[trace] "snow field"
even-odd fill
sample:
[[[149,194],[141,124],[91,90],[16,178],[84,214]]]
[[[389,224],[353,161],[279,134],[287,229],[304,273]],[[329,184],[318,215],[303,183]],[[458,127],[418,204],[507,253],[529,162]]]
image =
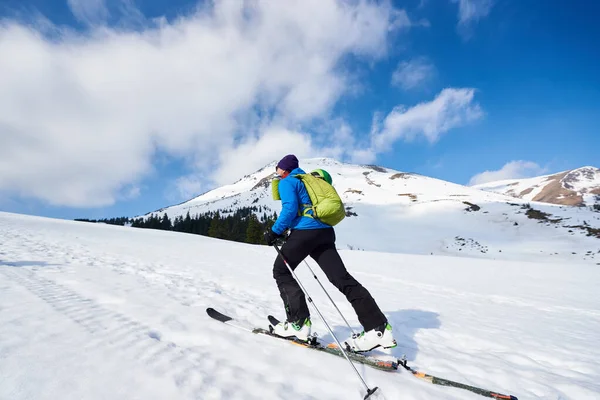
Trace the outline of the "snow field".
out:
[[[361,398],[359,381],[344,359],[246,333],[207,318],[205,308],[210,306],[234,316],[243,324],[266,326],[266,314],[283,315],[282,305],[270,271],[276,252],[268,247],[228,242],[192,235],[56,220],[0,213],[0,399],[346,399]],[[342,256],[352,274],[368,288],[390,320],[399,346],[387,354],[398,358],[405,354],[413,368],[434,375],[525,399],[600,399],[600,298],[597,294],[600,270],[592,264],[493,260],[466,257],[386,253],[342,250]],[[477,399],[482,397],[464,390],[432,385],[403,372],[387,373],[356,365],[370,386],[378,386],[386,399]],[[296,272],[340,340],[351,334],[303,264]],[[349,304],[327,281],[315,262],[307,260],[354,329],[361,329]],[[313,326],[325,342],[332,339],[314,311]]]

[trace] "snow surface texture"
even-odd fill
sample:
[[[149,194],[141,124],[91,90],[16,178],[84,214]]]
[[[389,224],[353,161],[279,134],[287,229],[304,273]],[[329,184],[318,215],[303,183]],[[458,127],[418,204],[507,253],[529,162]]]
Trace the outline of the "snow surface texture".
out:
[[[360,399],[362,387],[345,359],[297,347],[286,342],[246,333],[208,318],[204,309],[214,307],[246,324],[266,327],[266,314],[283,315],[282,305],[270,270],[276,251],[268,247],[229,242],[200,236],[0,213],[0,399],[93,399]],[[405,354],[411,366],[430,374],[526,399],[600,399],[600,297],[597,293],[600,269],[588,263],[546,263],[343,250],[341,254],[351,273],[370,290],[391,322],[399,346],[389,352],[397,358]],[[479,399],[483,397],[461,389],[436,386],[418,379],[406,372],[383,372],[356,365],[370,386],[378,386],[387,399]],[[303,264],[296,272],[340,340],[351,334]],[[361,329],[351,308],[310,259],[308,261],[355,330]],[[325,342],[332,339],[314,311],[313,326]],[[417,242],[417,237],[403,236],[404,241]]]
[[[334,186],[344,201],[348,216],[343,222],[343,228],[336,231],[338,247],[348,249],[435,255],[464,255],[492,259],[568,262],[581,262],[600,263],[600,238],[588,236],[589,232],[584,224],[596,229],[600,228],[600,212],[593,212],[587,208],[571,207],[534,202],[529,206],[548,214],[548,220],[531,219],[524,208],[528,201],[410,173],[406,173],[374,166],[365,166],[341,163],[330,158],[301,159],[300,166],[307,172],[317,168],[325,168],[332,176]],[[257,214],[260,219],[265,212],[270,215],[281,210],[281,203],[272,199],[271,185],[276,163],[272,163],[232,184],[221,187],[178,205],[161,209],[153,214],[162,216],[165,212],[171,219],[189,212],[191,216],[210,211],[220,211],[222,215],[241,207],[263,207]]]

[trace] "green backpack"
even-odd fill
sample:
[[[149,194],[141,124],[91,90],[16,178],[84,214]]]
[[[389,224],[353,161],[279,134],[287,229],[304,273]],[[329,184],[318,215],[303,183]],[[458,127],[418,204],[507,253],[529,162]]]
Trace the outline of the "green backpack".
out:
[[[330,226],[335,226],[344,219],[346,215],[344,205],[335,188],[323,179],[311,174],[299,174],[294,176],[303,182],[312,203],[312,206],[308,204],[303,204],[303,212],[299,211],[299,215],[316,219]]]

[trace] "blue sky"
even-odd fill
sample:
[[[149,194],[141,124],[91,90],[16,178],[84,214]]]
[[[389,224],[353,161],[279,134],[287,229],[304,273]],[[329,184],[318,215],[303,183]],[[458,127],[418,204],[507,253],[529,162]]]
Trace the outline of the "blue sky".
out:
[[[419,0],[386,2],[354,2],[349,9],[319,1],[290,4],[264,2],[255,7],[240,8],[242,1],[218,2],[216,8],[190,1],[76,0],[3,0],[0,4],[0,83],[4,89],[0,97],[0,138],[0,210],[62,218],[132,216],[185,200],[218,185],[234,181],[291,151],[302,157],[331,156],[347,162],[372,163],[464,184],[477,182],[478,173],[495,170],[497,178],[527,177],[589,165],[599,166],[600,54],[595,44],[600,40],[600,29],[594,19],[600,9],[594,2],[491,0]]]

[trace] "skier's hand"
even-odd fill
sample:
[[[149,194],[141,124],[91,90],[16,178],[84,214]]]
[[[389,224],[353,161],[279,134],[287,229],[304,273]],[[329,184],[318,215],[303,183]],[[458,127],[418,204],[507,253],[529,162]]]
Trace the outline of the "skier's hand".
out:
[[[283,235],[274,233],[271,228],[268,228],[264,233],[264,238],[267,244],[267,245],[271,246],[279,239],[284,237]]]

